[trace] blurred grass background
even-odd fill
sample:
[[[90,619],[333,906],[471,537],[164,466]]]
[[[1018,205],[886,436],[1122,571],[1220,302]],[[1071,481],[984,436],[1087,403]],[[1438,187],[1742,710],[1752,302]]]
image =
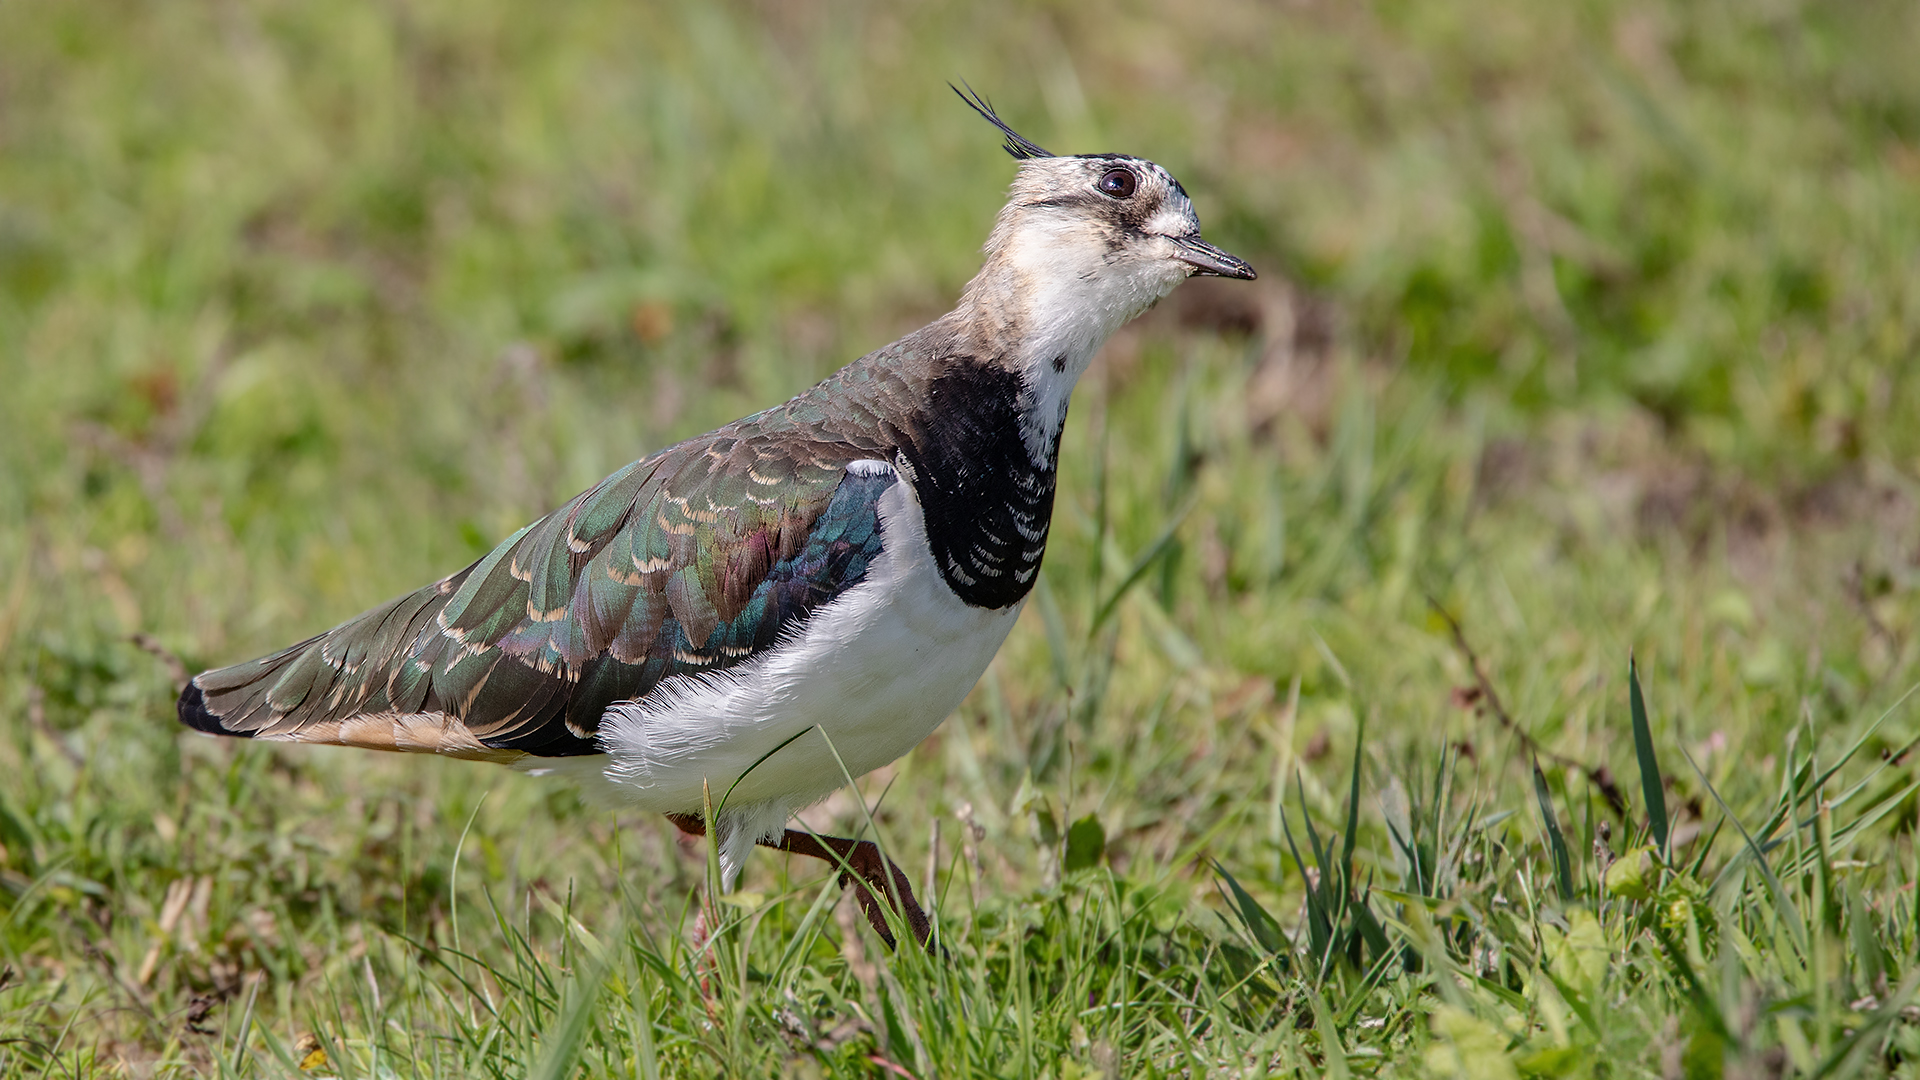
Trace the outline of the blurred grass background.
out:
[[[380,1045],[378,1015],[335,1011],[342,981],[423,980],[410,952],[509,934],[476,912],[564,898],[594,934],[634,923],[671,942],[702,871],[655,820],[616,820],[559,786],[465,763],[191,740],[172,722],[173,672],[136,634],[200,668],[258,655],[452,569],[629,459],[778,400],[944,310],[970,274],[1013,167],[944,84],[966,78],[1042,146],[1148,155],[1181,176],[1213,241],[1255,262],[1259,284],[1192,283],[1110,345],[1075,401],[1044,587],[981,688],[928,745],[862,786],[893,846],[951,886],[958,813],[980,829],[981,911],[1058,900],[1066,821],[1096,819],[1110,873],[1157,888],[1156,926],[1217,926],[1208,857],[1288,914],[1300,905],[1300,868],[1281,842],[1280,785],[1297,772],[1316,813],[1341,811],[1361,719],[1370,792],[1459,746],[1492,805],[1525,806],[1529,760],[1489,711],[1431,599],[1458,617],[1517,723],[1551,751],[1631,777],[1623,670],[1635,650],[1664,724],[1672,803],[1685,822],[1709,817],[1708,778],[1737,810],[1773,795],[1792,740],[1848,740],[1915,680],[1920,566],[1920,12],[1907,3],[1252,4],[882,4],[120,3],[0,5],[0,880],[3,1024],[58,1059],[141,1076],[249,1061],[248,1028]],[[1022,1044],[1027,1064],[1138,1073],[1171,1043],[1088,1049],[1080,1018],[1032,1006],[1057,1024]],[[885,1024],[834,1051],[793,1049],[742,1027],[729,1068],[777,1071],[888,1046]],[[1862,865],[1911,866],[1911,802],[1871,837]],[[1570,806],[1598,798],[1580,770],[1550,768]],[[1896,713],[1871,744],[1894,753],[1920,726]],[[749,868],[750,896],[785,887],[776,858]],[[853,828],[858,804],[838,796],[812,819]],[[1631,1051],[1659,1062],[1658,1018]]]

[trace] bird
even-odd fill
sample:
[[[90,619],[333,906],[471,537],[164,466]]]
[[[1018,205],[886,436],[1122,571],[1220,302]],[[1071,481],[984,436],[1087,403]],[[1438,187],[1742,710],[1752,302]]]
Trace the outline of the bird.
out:
[[[714,833],[723,890],[731,889],[755,845],[821,858],[839,868],[880,938],[893,946],[885,904],[924,946],[931,927],[905,876],[875,844],[787,827],[793,814],[913,749],[956,709],[1002,645],[1035,585],[1049,537],[1063,425],[1074,386],[1113,332],[1193,275],[1254,280],[1249,263],[1205,241],[1187,190],[1162,166],[1125,154],[1053,155],[1018,133],[976,91],[952,89],[1001,133],[1017,172],[984,246],[982,264],[950,313],[858,359],[788,401],[634,461],[508,538],[469,566],[270,655],[195,675],[178,697],[178,719],[203,734],[445,755],[569,777],[615,808],[663,813],[687,834]]]

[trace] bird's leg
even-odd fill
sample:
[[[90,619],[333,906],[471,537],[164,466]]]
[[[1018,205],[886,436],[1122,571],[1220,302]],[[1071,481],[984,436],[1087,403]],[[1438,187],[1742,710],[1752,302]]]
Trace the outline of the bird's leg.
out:
[[[840,884],[855,887],[855,896],[872,926],[890,949],[896,944],[874,891],[877,887],[903,916],[916,940],[924,946],[930,942],[930,922],[916,900],[905,872],[887,859],[873,841],[857,841],[836,837],[816,837],[808,833],[790,829],[777,839],[760,841],[760,845],[791,853],[818,858],[841,869]],[[668,819],[683,832],[691,836],[705,836],[705,822],[696,814],[667,814]]]
[[[817,837],[809,833],[788,829],[780,839],[761,841],[761,845],[821,859],[843,869],[839,878],[842,886],[853,885],[856,897],[871,924],[890,949],[896,944],[874,889],[884,893],[904,918],[916,940],[925,947],[930,944],[930,922],[917,902],[905,873],[888,859],[873,841],[857,841],[836,837]]]

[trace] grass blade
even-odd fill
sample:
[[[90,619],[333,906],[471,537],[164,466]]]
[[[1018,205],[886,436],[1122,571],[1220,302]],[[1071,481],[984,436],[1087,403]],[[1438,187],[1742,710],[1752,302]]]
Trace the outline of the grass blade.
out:
[[[1663,925],[1656,922],[1650,927],[1683,987],[1683,991],[1701,1017],[1723,1038],[1732,1038],[1732,1033],[1720,1011],[1700,981],[1684,950]]]
[[[1087,632],[1090,637],[1099,631],[1114,614],[1119,604],[1174,543],[1178,530],[1197,504],[1197,498],[1188,497],[1167,523],[1160,534],[1138,555],[1127,573],[1097,609]]]
[[[1344,885],[1351,871],[1353,853],[1356,845],[1358,806],[1360,801],[1362,756],[1365,743],[1366,720],[1364,714],[1358,722],[1351,774],[1346,827],[1340,864],[1337,870]]]
[[[1632,731],[1643,793],[1646,802],[1649,825],[1653,839],[1663,856],[1667,855],[1670,832],[1665,803],[1664,785],[1656,758],[1642,690],[1637,675],[1637,664],[1630,654],[1629,665],[1629,694]]]
[[[1282,828],[1289,849],[1302,876],[1308,920],[1310,955],[1317,959],[1323,958],[1331,947],[1331,927],[1328,914],[1324,909],[1320,888],[1308,872],[1308,864],[1302,857],[1290,827],[1290,823],[1283,808],[1281,815]],[[1312,829],[1309,821],[1307,828]],[[1324,882],[1324,871],[1321,877]]]
[[[1288,966],[1288,944],[1278,923],[1266,909],[1247,893],[1234,876],[1216,860],[1213,864],[1216,873],[1225,883],[1230,893],[1229,904],[1258,946],[1278,959],[1283,970]]]
[[[1575,896],[1570,855],[1553,806],[1547,782],[1536,757],[1533,762],[1534,786],[1555,867],[1556,881],[1563,900],[1573,902]]]
[[[1740,833],[1745,842],[1747,854],[1757,866],[1773,900],[1775,906],[1803,957],[1807,955],[1808,932],[1798,908],[1773,870],[1756,840],[1734,813],[1691,756],[1682,747],[1682,752],[1709,794],[1720,808],[1725,820],[1730,821]],[[1734,859],[1710,887],[1710,891],[1718,888],[1740,864]]]
[[[1910,974],[1869,1017],[1867,1021],[1851,1032],[1811,1074],[1810,1080],[1822,1080],[1839,1072],[1852,1061],[1856,1054],[1868,1040],[1879,1038],[1884,1029],[1900,1018],[1901,1014],[1920,986],[1920,970]]]
[[[1305,988],[1313,1010],[1316,1028],[1320,1039],[1326,1080],[1347,1080],[1351,1075],[1346,1053],[1340,1041],[1333,1015],[1319,993],[1310,986]]]
[[[544,1050],[531,1075],[536,1080],[560,1080],[571,1075],[593,1020],[605,981],[606,961],[592,956],[565,988],[562,1010],[557,1024],[544,1042]]]

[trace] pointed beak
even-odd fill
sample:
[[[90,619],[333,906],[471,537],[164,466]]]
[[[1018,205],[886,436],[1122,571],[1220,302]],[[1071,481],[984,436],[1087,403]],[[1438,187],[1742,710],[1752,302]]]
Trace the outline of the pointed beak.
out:
[[[1252,267],[1245,261],[1202,240],[1197,232],[1188,236],[1172,238],[1178,249],[1175,257],[1196,268],[1194,272],[1195,276],[1216,276],[1245,280],[1254,280],[1257,276]]]

